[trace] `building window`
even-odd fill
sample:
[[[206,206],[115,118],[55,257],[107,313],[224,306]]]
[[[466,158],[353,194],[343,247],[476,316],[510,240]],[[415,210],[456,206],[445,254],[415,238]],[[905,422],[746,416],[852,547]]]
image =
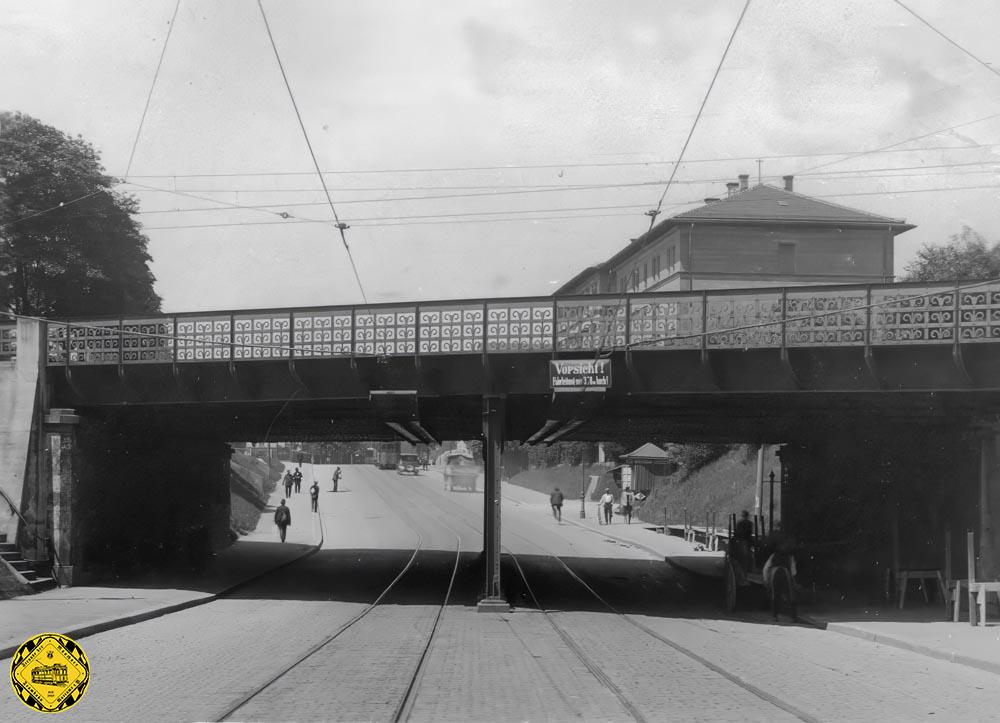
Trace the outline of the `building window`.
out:
[[[638,291],[639,280],[638,273],[638,267],[634,267],[631,274],[632,282],[632,288],[633,292]]]
[[[676,247],[672,246],[667,249],[667,268],[672,271],[674,269],[676,262]]]
[[[784,274],[795,274],[795,250],[796,244],[792,243],[778,242],[778,259],[779,273]]]
[[[643,285],[646,286],[648,285],[649,275],[648,273],[649,269],[649,263],[647,260],[643,265]]]
[[[626,279],[624,278],[619,278],[619,282],[618,285],[619,289],[619,293],[625,293],[626,289]]]
[[[659,278],[661,270],[660,267],[660,255],[658,254],[652,258],[653,274],[653,278]]]

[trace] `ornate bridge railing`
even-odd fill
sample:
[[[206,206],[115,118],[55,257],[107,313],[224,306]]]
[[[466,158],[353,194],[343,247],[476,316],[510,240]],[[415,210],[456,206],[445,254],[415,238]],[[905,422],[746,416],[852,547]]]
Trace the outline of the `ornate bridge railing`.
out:
[[[637,352],[667,349],[735,349],[1000,342],[1000,285],[1000,281],[965,284],[800,287],[736,290],[431,302],[410,304],[198,314],[48,323],[48,364],[80,365],[170,363],[331,357],[541,352],[583,352],[627,348]],[[0,328],[0,355],[14,340]]]
[[[16,323],[0,320],[0,360],[8,360],[12,358],[16,355]]]

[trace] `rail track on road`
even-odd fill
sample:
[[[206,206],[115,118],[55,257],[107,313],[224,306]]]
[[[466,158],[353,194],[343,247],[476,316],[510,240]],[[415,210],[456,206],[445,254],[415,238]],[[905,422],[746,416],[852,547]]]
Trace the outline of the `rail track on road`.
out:
[[[401,641],[391,651],[392,665],[388,670],[381,659],[367,664],[359,658],[367,648],[373,656],[385,655],[386,650],[373,645],[352,645],[341,647],[336,644],[350,636],[359,641],[373,640],[384,636],[389,621],[378,614],[385,601],[416,568],[418,558],[424,550],[424,537],[410,511],[382,492],[377,483],[371,487],[414,533],[416,542],[412,555],[398,573],[366,608],[306,650],[297,658],[229,704],[226,710],[213,720],[274,718],[273,693],[281,690],[283,682],[304,676],[313,676],[325,670],[378,670],[387,688],[399,691],[397,696],[385,695],[381,701],[369,700],[364,703],[366,710],[320,711],[321,717],[342,720],[366,719],[399,721],[406,720],[416,697],[425,663],[443,614],[450,600],[462,552],[460,535],[452,530],[456,540],[451,573],[439,604],[418,614],[419,620],[407,620],[406,627],[411,630],[423,626],[419,640]]]
[[[780,696],[766,690],[648,626],[630,614],[621,611],[571,568],[561,556],[554,554],[534,540],[507,529],[504,534],[519,538],[542,552],[544,557],[553,560],[564,574],[588,596],[606,610],[615,624],[612,631],[606,618],[600,624],[609,627],[609,635],[621,642],[623,648],[641,650],[648,649],[652,640],[662,649],[666,648],[673,656],[682,658],[715,674],[765,704],[784,712],[787,717],[803,721],[817,721],[815,717],[784,700]],[[566,614],[546,607],[517,555],[504,545],[504,554],[509,557],[536,609],[543,614],[550,625],[571,652],[599,683],[618,699],[624,711],[636,721],[643,722],[661,717],[664,710],[643,711],[625,687],[636,688],[618,672],[609,671],[608,662],[598,659],[599,651],[588,651],[569,626],[562,624],[557,618]],[[431,498],[439,507],[441,498],[418,486],[406,486],[406,490],[417,493],[426,500]],[[465,516],[470,512],[467,508],[445,497],[448,505],[461,510]],[[557,536],[572,542],[556,531],[551,532]]]

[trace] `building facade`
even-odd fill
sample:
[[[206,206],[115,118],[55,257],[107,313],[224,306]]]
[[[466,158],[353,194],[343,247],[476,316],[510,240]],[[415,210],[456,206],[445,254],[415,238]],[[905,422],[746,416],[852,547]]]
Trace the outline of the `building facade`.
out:
[[[705,205],[666,219],[606,261],[586,269],[557,290],[556,295],[658,291],[680,291],[824,284],[877,283],[893,280],[894,236],[915,227],[903,221],[868,213],[795,193],[792,176],[784,176],[784,188],[763,184],[750,188],[747,175],[741,175],[738,182],[728,183],[726,197],[705,199]]]

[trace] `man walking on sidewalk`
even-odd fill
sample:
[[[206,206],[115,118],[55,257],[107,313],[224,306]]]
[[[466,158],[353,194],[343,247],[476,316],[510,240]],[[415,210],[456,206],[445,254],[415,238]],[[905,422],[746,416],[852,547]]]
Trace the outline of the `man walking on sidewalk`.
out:
[[[318,501],[319,493],[320,489],[318,483],[314,480],[314,484],[310,487],[311,507],[311,512],[318,512]]]
[[[605,492],[600,499],[601,508],[603,512],[604,519],[604,523],[610,525],[612,521],[614,499],[610,492],[610,488],[606,488]]]
[[[285,505],[285,499],[282,499],[278,508],[275,510],[274,521],[279,530],[280,541],[285,543],[287,528],[291,523],[291,517],[289,508]]]
[[[563,493],[562,493],[557,486],[550,495],[550,504],[552,508],[553,515],[558,522],[561,522],[561,510],[564,499]]]

